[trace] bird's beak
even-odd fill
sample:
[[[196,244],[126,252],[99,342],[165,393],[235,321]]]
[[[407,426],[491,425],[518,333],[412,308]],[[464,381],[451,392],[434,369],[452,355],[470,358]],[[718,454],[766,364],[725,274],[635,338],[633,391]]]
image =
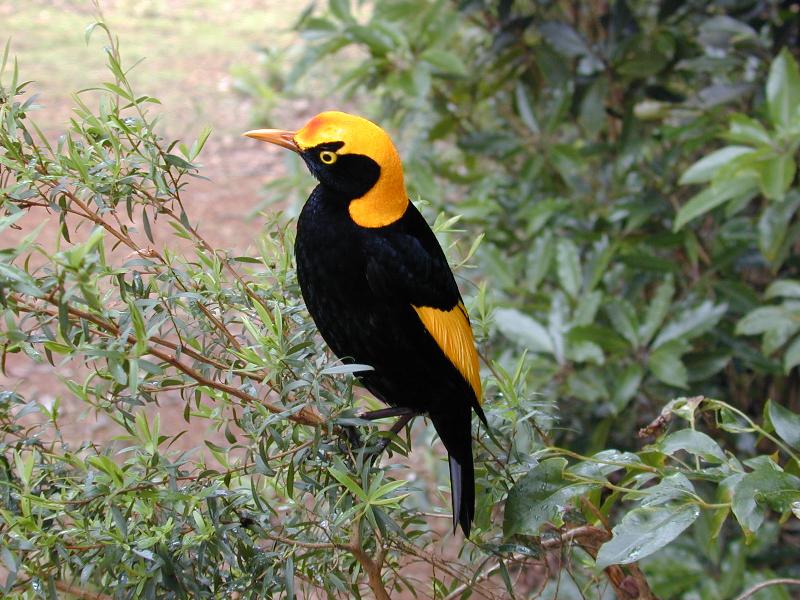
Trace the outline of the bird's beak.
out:
[[[258,129],[245,132],[243,135],[247,137],[274,144],[298,153],[300,152],[300,148],[294,140],[296,132],[276,129]]]

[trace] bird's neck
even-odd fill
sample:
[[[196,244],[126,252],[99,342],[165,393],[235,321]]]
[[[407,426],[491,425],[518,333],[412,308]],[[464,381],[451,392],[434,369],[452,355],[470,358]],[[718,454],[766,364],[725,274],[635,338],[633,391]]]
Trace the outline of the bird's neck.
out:
[[[408,197],[404,182],[402,167],[398,160],[396,165],[391,165],[392,168],[382,168],[380,177],[373,187],[364,195],[351,201],[348,208],[350,216],[355,223],[363,227],[374,228],[386,226],[400,219],[405,213],[409,203]]]

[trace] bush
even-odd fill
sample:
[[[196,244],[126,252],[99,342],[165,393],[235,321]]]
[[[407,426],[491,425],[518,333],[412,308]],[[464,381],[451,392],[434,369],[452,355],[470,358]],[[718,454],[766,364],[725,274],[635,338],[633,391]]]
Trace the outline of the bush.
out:
[[[132,90],[115,41],[109,33],[109,81],[93,92],[98,108],[79,94],[71,129],[52,147],[31,122],[15,64],[0,93],[0,199],[7,231],[27,213],[50,210],[60,216],[62,243],[52,251],[31,232],[0,254],[3,356],[14,352],[55,365],[75,359],[87,364],[85,379],[64,381],[70,394],[119,427],[116,440],[71,447],[59,437],[58,411],[0,391],[0,525],[6,596],[56,598],[59,590],[83,597],[192,597],[339,596],[423,594],[439,598],[526,596],[569,598],[613,592],[620,598],[684,597],[729,598],[761,582],[797,576],[796,534],[800,497],[796,338],[797,151],[800,138],[800,75],[789,51],[798,31],[790,6],[748,11],[748,2],[724,10],[704,3],[613,3],[607,13],[600,3],[376,2],[367,19],[354,17],[348,1],[331,2],[327,13],[307,12],[297,26],[307,45],[284,81],[324,76],[330,53],[356,47],[334,70],[334,84],[399,133],[414,196],[427,200],[464,288],[486,363],[484,382],[491,433],[476,436],[478,503],[474,535],[455,559],[437,524],[448,499],[431,493],[447,469],[394,459],[377,462],[347,438],[346,425],[368,426],[355,418],[352,369],[332,362],[304,311],[294,275],[291,224],[278,214],[269,221],[256,256],[235,256],[210,246],[184,206],[207,132],[190,146],[160,139],[150,97]],[[206,441],[206,453],[171,449],[181,432],[162,434],[157,403],[180,397],[187,428],[214,427],[226,442]],[[166,226],[194,252],[154,248],[153,228]],[[786,588],[769,584],[758,597],[789,598]],[[394,439],[392,449],[406,455],[410,440]],[[365,446],[381,434],[373,426]]]

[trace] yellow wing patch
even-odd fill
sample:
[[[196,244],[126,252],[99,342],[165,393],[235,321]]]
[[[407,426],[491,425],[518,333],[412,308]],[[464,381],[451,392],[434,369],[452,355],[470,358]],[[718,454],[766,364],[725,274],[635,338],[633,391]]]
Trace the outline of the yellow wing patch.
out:
[[[464,377],[474,391],[479,404],[482,403],[481,385],[477,352],[475,346],[473,335],[464,305],[460,302],[452,310],[445,311],[425,306],[419,307],[413,306],[424,326],[450,361]]]

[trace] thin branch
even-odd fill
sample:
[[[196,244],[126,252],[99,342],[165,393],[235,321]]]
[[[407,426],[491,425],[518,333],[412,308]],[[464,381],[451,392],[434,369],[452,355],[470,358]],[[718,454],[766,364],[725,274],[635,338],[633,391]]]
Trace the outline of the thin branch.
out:
[[[754,585],[736,598],[736,600],[746,600],[764,588],[775,585],[800,585],[800,579],[788,578],[777,578],[760,582]]]
[[[270,411],[276,414],[284,413],[287,408],[266,402],[236,387],[210,379],[195,369],[178,360],[174,354],[169,354],[149,344],[145,349],[146,353],[158,358],[174,367],[199,383],[213,389],[219,390],[237,398],[248,404],[260,404]],[[303,407],[298,413],[287,416],[288,419],[298,423],[313,426],[322,426],[327,420],[311,405]],[[113,322],[109,322],[74,307],[67,306],[68,313],[78,318],[87,320],[112,333],[119,335],[119,329]],[[15,294],[9,295],[15,302],[33,312],[44,312],[55,317],[58,313],[53,309],[32,305]],[[136,339],[132,336],[127,336],[128,343],[135,343]],[[191,355],[185,348],[181,348],[187,355]],[[55,300],[51,298],[50,302],[57,304]],[[177,351],[177,345],[173,345]]]
[[[113,600],[112,596],[98,592],[90,592],[68,583],[60,580],[56,580],[55,585],[56,589],[70,595],[83,600]]]

